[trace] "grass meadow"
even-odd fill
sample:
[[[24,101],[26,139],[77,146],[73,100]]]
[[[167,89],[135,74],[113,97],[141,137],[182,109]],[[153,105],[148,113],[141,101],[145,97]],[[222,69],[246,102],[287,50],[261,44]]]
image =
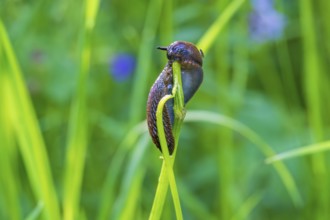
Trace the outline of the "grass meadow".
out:
[[[314,1],[310,0],[293,1],[275,0],[203,0],[194,1],[152,0],[130,1],[124,0],[46,1],[0,0],[0,219],[65,219],[123,219],[221,219],[225,220],[254,219],[308,219],[325,220],[330,219],[330,24],[330,3],[325,0]],[[204,80],[196,94],[186,106],[187,114],[181,129],[176,155],[172,159],[173,170],[170,165],[162,168],[162,154],[153,144],[147,130],[146,120],[146,103],[150,88],[167,62],[165,53],[156,49],[157,46],[166,46],[177,40],[192,42],[204,51]],[[164,168],[170,177],[162,178]]]

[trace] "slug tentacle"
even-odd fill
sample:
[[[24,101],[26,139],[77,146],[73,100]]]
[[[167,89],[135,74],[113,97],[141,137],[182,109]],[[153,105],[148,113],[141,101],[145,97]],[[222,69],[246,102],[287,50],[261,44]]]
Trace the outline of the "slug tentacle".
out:
[[[201,50],[198,50],[192,43],[180,41],[176,41],[167,47],[158,47],[158,49],[167,51],[167,57],[169,61],[161,73],[152,87],[149,93],[147,105],[147,120],[149,132],[155,145],[161,150],[158,134],[156,119],[156,113],[159,102],[165,95],[172,93],[173,85],[173,74],[172,65],[175,60],[181,64],[182,85],[184,96],[184,103],[186,104],[196,92],[200,85],[203,79],[202,60],[204,55]],[[175,143],[172,130],[175,118],[173,109],[174,103],[172,98],[166,102],[163,111],[163,121],[166,139],[170,155],[173,153]]]

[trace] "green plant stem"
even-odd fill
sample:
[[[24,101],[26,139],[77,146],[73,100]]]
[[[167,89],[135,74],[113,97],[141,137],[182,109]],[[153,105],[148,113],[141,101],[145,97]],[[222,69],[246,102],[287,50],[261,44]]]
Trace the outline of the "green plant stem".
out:
[[[207,111],[189,111],[187,115],[186,121],[202,121],[212,123],[230,128],[230,129],[234,130],[247,138],[258,147],[261,152],[267,157],[275,156],[275,153],[271,147],[257,134],[252,130],[243,124],[231,118],[215,113]],[[293,203],[296,207],[300,207],[302,204],[302,199],[294,180],[288,169],[286,168],[285,164],[280,161],[273,164],[275,169],[280,177],[283,183],[292,199]]]
[[[45,205],[41,202],[38,202],[37,206],[33,209],[31,213],[24,219],[27,220],[33,220],[38,219],[39,215],[40,217],[40,213],[41,213],[44,206]]]
[[[173,158],[170,158],[164,131],[162,116],[164,106],[166,102],[174,96],[170,95],[165,95],[161,100],[158,105],[157,110],[156,117],[158,133],[162,151],[163,152],[164,160],[166,171],[170,185],[173,200],[177,219],[183,219],[181,209],[179,197],[175,180],[175,177],[173,171]]]
[[[322,90],[323,81],[327,78],[323,74],[321,62],[320,52],[318,49],[318,38],[316,35],[317,31],[316,24],[314,21],[315,16],[313,12],[313,1],[309,0],[302,0],[299,5],[300,7],[301,27],[302,33],[303,53],[304,73],[304,81],[307,110],[308,123],[312,131],[311,133],[314,140],[319,141],[324,140],[325,135],[324,122],[327,114],[323,115],[322,113],[324,105],[324,100],[328,100],[327,96],[322,97],[324,93]],[[329,195],[329,178],[326,158],[324,154],[313,154],[311,158],[312,162],[313,185],[313,197],[315,201],[315,205],[316,209],[312,211],[315,212],[315,219],[330,219],[329,202],[330,204]]]
[[[266,159],[265,162],[268,163],[273,163],[277,161],[280,161],[291,158],[304,156],[314,154],[319,153],[330,150],[330,140],[327,141],[318,143],[315,143],[310,145],[299,147],[295,149],[281,153],[279,153],[273,156]]]
[[[184,99],[184,95],[182,85],[180,64],[178,62],[174,62],[172,65],[174,82],[173,97],[174,95],[174,110],[175,116],[177,119],[175,123],[182,123],[185,116]],[[177,149],[176,147],[175,150]]]
[[[169,183],[167,175],[166,168],[164,161],[163,162],[160,174],[159,180],[156,191],[154,200],[151,211],[149,216],[149,220],[156,220],[160,219],[166,197]]]
[[[135,147],[133,151],[128,160],[129,161],[125,170],[121,167],[120,171],[124,173],[122,180],[120,190],[116,198],[116,202],[112,207],[113,211],[110,216],[110,219],[116,219],[120,220],[133,219],[136,212],[136,208],[138,207],[138,201],[142,192],[140,190],[143,184],[143,180],[145,175],[145,170],[141,169],[142,163],[146,155],[145,152],[149,144],[149,135],[145,132],[139,139],[136,143]]]
[[[13,117],[11,118],[15,136],[17,139],[19,147],[35,198],[44,203],[44,208],[42,212],[42,217],[45,219],[60,219],[60,211],[56,192],[51,172],[50,165],[44,141],[40,130],[35,112],[30,98],[19,66],[6,30],[1,19],[0,21],[0,44],[2,45],[4,56],[7,60],[8,66],[8,92],[13,112],[11,113]]]
[[[170,184],[173,200],[176,212],[177,219],[182,219],[182,215],[181,210],[179,196],[178,194],[173,171],[173,166],[175,159],[176,153],[178,146],[178,140],[184,116],[185,116],[184,103],[184,97],[182,89],[181,74],[180,64],[174,62],[172,66],[173,70],[173,77],[174,83],[173,94],[164,96],[161,100],[157,108],[157,128],[159,133],[159,137],[164,158],[159,179],[159,184],[158,184],[151,212],[149,218],[151,220],[160,219],[169,184]],[[173,133],[175,141],[175,148],[172,157],[169,156],[162,120],[162,116],[163,108],[167,100],[174,97],[174,105],[175,121],[173,129]]]
[[[150,70],[153,47],[156,36],[156,32],[158,28],[163,0],[151,0],[149,3],[142,33],[141,41],[138,56],[135,78],[132,91],[132,96],[130,106],[130,125],[134,125],[140,121],[143,114],[143,107],[145,104],[145,96],[147,92],[147,83]]]
[[[263,193],[261,192],[257,192],[252,195],[244,202],[240,208],[231,219],[232,220],[249,219],[249,215],[252,211],[260,202],[263,196]]]
[[[11,101],[12,99],[10,91],[11,91],[8,73],[3,66],[0,73],[0,99],[3,107],[0,108],[0,141],[1,139],[0,150],[0,193],[5,202],[0,209],[0,213],[2,213],[2,218],[7,219],[22,219],[21,209],[19,197],[21,193],[20,189],[21,185],[17,183],[18,176],[17,175],[17,166],[13,165],[12,161],[16,161],[18,151],[14,139],[14,131],[12,123],[12,105]],[[1,42],[0,45],[0,62],[4,61],[3,60],[2,53]]]
[[[99,2],[100,1],[86,0],[84,11],[84,26],[82,36],[83,40],[80,61],[80,70],[78,78],[78,84],[75,96],[73,101],[69,124],[68,147],[67,147],[65,175],[64,180],[63,218],[69,220],[78,218],[79,214],[79,205],[80,201],[82,180],[85,163],[85,158],[87,147],[87,125],[88,121],[87,112],[87,82],[90,68],[91,48],[91,37],[95,22],[96,15],[98,10]]]
[[[143,121],[131,129],[123,140],[121,144],[117,148],[117,150],[113,157],[110,164],[107,172],[106,179],[103,185],[101,192],[102,197],[98,216],[97,220],[103,220],[108,219],[111,214],[113,210],[115,197],[117,189],[115,186],[120,180],[119,176],[124,165],[125,159],[128,153],[141,135],[147,131],[146,121]]]

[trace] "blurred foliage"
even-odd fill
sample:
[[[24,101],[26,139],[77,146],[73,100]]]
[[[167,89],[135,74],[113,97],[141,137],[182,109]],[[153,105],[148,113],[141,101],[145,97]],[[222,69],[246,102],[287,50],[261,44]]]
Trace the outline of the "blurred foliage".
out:
[[[167,45],[176,40],[198,42],[231,1],[116,1],[101,1],[99,7],[95,6],[95,26],[89,29],[88,18],[92,1],[44,1],[0,0],[1,31],[0,36],[0,152],[0,219],[57,219],[59,215],[71,219],[147,219],[151,208],[161,167],[160,153],[146,134],[145,106],[149,89],[166,63],[166,56],[154,48],[160,45]],[[330,196],[329,151],[318,152],[318,143],[329,141],[330,83],[329,70],[330,44],[330,3],[324,0],[317,1],[247,0],[227,24],[205,55],[204,64],[204,83],[187,106],[187,110],[202,110],[231,117],[248,127],[277,152],[296,150],[301,146],[316,146],[315,150],[309,148],[307,153],[284,161],[301,195],[301,201],[295,202],[273,166],[265,163],[266,156],[249,139],[233,130],[207,122],[191,121],[183,125],[174,170],[180,196],[184,219],[330,219]],[[163,212],[163,220],[176,217],[169,192]],[[79,175],[74,169],[70,171],[70,157],[80,161]],[[78,191],[72,203],[66,200],[71,188]],[[86,128],[86,132],[73,134],[72,128],[80,129],[81,124]],[[90,57],[83,58],[85,49],[90,52]],[[76,141],[72,149],[69,143],[74,137]],[[80,78],[83,72],[87,73],[85,81]],[[69,206],[74,210],[72,216],[68,214]],[[83,100],[81,105],[74,105],[78,100]]]

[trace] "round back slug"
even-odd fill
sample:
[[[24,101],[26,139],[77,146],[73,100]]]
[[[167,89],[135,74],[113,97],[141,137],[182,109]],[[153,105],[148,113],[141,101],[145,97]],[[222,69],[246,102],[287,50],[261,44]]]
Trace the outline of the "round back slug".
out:
[[[161,151],[156,122],[156,111],[160,100],[167,94],[172,94],[173,82],[173,72],[172,65],[174,61],[180,62],[181,69],[182,85],[184,96],[184,103],[186,104],[196,92],[203,80],[203,74],[202,65],[204,56],[202,50],[198,50],[194,44],[182,41],[176,41],[167,47],[158,47],[158,49],[167,51],[168,62],[151,88],[148,98],[147,105],[147,120],[149,132],[155,145]],[[174,124],[175,118],[173,107],[174,105],[173,99],[171,99],[165,103],[163,111],[163,122],[167,144],[170,155],[173,153],[175,143],[172,129]]]

